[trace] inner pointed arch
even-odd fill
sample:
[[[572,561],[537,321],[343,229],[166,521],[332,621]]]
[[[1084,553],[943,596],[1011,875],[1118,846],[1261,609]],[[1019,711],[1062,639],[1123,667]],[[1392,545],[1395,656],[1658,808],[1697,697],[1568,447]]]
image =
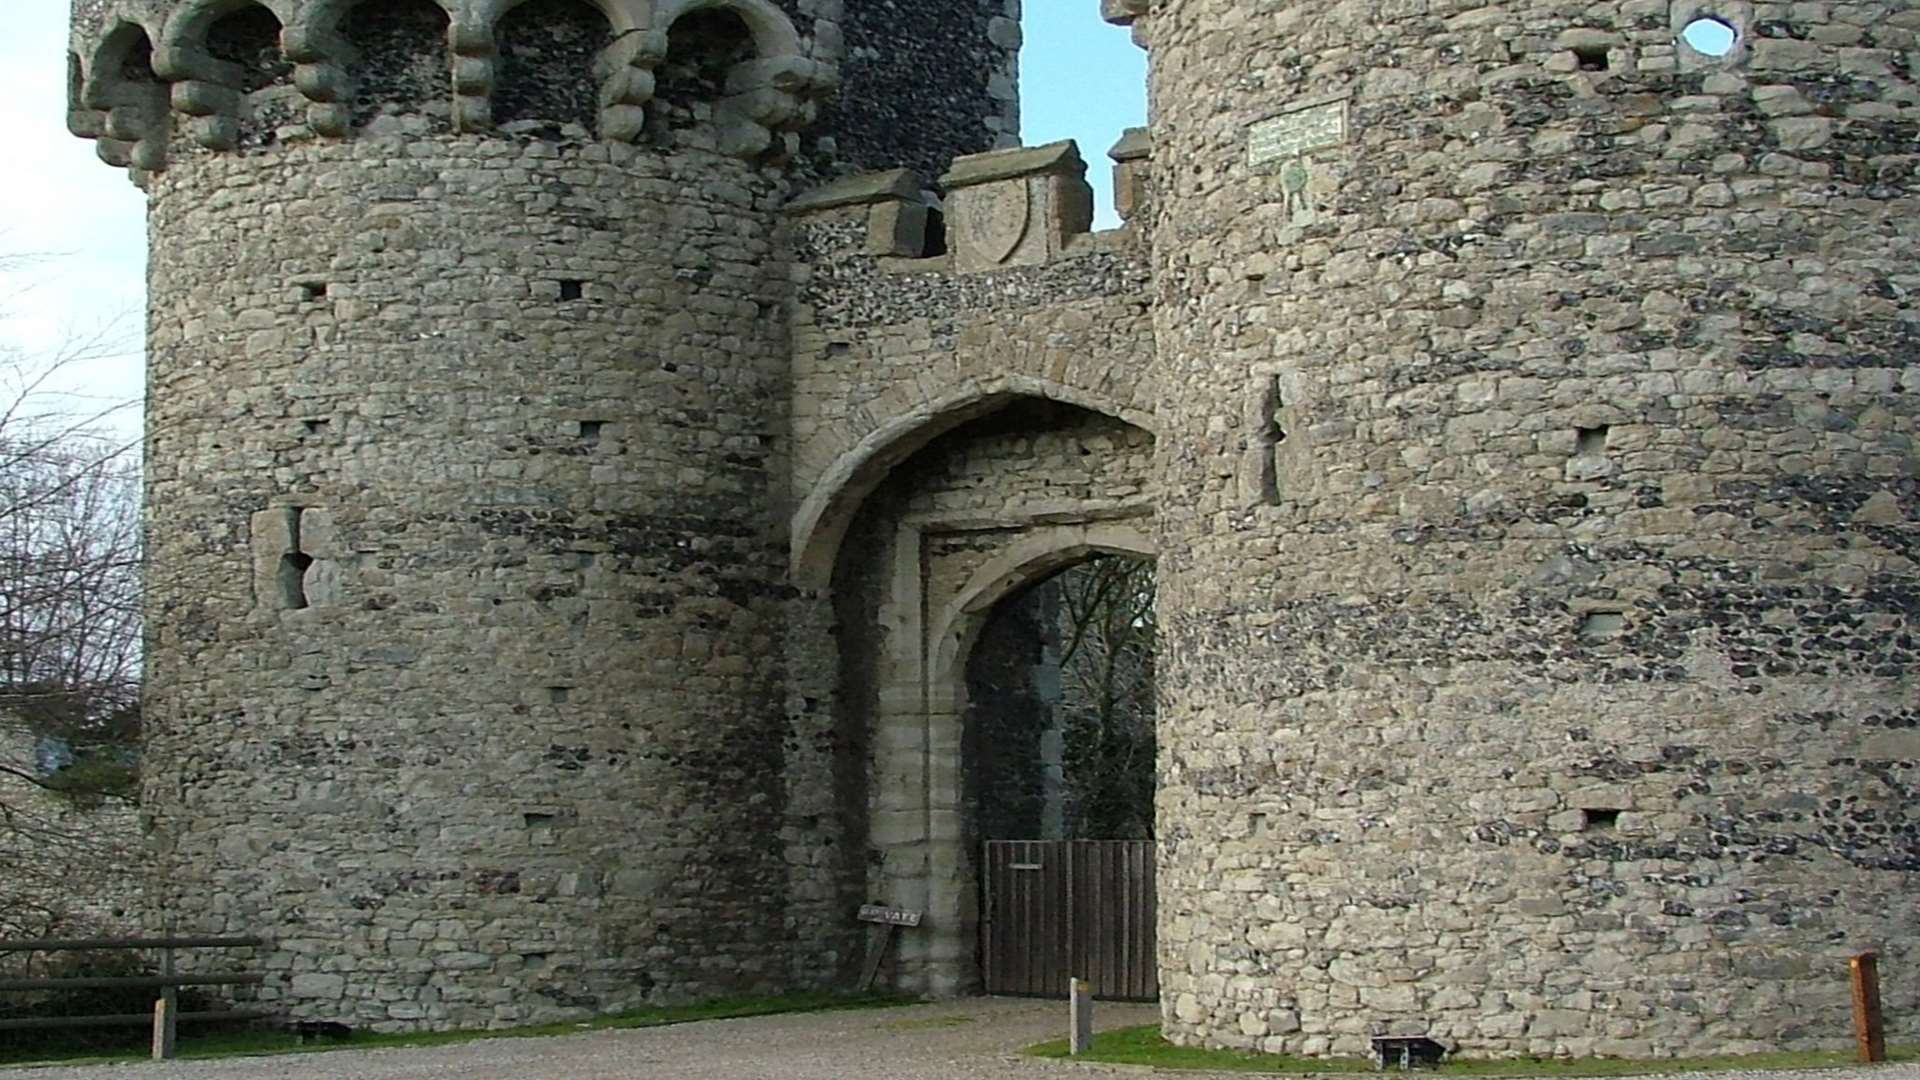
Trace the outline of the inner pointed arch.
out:
[[[954,679],[993,608],[1010,597],[1073,566],[1099,556],[1125,556],[1150,561],[1158,550],[1147,530],[1138,523],[1123,521],[1050,527],[1035,530],[974,572],[962,590],[932,619],[930,640],[933,645],[931,678],[936,684]]]

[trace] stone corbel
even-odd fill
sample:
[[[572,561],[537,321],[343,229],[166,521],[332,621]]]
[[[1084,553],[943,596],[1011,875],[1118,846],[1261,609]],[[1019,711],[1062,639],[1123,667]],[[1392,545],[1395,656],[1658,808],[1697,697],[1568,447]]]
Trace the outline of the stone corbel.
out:
[[[70,54],[68,84],[70,88],[66,124],[68,131],[74,136],[85,139],[97,139],[105,135],[106,116],[104,110],[88,107],[87,102],[86,78],[78,56]]]
[[[359,57],[348,42],[336,34],[296,22],[286,27],[282,35],[282,46],[287,59],[295,64],[293,79],[295,87],[308,99],[308,122],[316,133],[325,137],[342,138],[350,133],[352,119],[351,100],[354,87],[350,72]]]
[[[818,107],[814,99],[823,84],[831,86],[833,69],[805,57],[779,56],[743,62],[729,71],[726,85],[727,95],[716,104],[716,119],[720,125],[720,147],[723,152],[743,157],[771,156],[779,160],[788,159],[799,151],[799,132],[817,119]]]
[[[1106,21],[1115,25],[1131,27],[1134,45],[1144,49],[1149,47],[1148,33],[1152,0],[1102,0],[1102,15]]]
[[[122,80],[115,64],[96,62],[95,69],[81,83],[79,99],[69,111],[69,128],[76,134],[96,140],[96,154],[109,165],[150,173],[164,170],[167,166],[171,123],[168,113],[168,90],[165,83],[137,84]]]
[[[172,83],[172,103],[174,110],[186,118],[181,127],[196,144],[211,150],[230,150],[239,144],[240,87],[244,82],[244,74],[239,66],[216,59],[199,47],[174,43],[162,45],[154,50],[153,66],[157,75]]]
[[[645,130],[646,106],[654,97],[656,86],[654,71],[664,53],[665,38],[651,33],[637,33],[622,36],[603,54],[603,61],[611,71],[602,84],[600,95],[599,133],[602,139],[623,142],[635,142]]]
[[[492,99],[495,87],[497,67],[497,45],[491,23],[455,20],[449,32],[449,44],[452,54],[453,128],[460,133],[481,133],[493,129]]]

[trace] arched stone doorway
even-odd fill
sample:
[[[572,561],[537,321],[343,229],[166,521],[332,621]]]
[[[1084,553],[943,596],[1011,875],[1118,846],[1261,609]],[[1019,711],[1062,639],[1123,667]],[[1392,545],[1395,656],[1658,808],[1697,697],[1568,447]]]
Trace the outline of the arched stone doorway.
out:
[[[1153,839],[1155,672],[1155,561],[1134,552],[1097,551],[1077,563],[1014,589],[988,611],[965,651],[962,747],[970,848],[977,855],[983,843],[1006,841],[1143,841]]]
[[[1070,567],[1105,554],[1150,559],[1152,434],[1115,416],[1063,402],[1017,397],[996,411],[944,426],[917,451],[897,454],[897,463],[863,501],[836,556],[831,589],[840,675],[833,708],[844,746],[840,778],[844,810],[863,819],[850,840],[864,856],[858,868],[847,858],[844,871],[861,877],[866,900],[924,912],[924,926],[902,937],[891,971],[899,988],[937,995],[978,989],[978,880],[974,844],[980,834],[969,812],[966,756],[967,658],[998,605]],[[854,805],[846,805],[849,784],[863,788]]]

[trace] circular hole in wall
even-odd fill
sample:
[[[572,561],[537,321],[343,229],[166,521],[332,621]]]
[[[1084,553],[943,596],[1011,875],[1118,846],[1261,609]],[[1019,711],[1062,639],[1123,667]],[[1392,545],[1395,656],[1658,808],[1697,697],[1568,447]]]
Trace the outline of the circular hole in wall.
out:
[[[1727,22],[1711,17],[1700,17],[1689,23],[1682,32],[1682,39],[1695,51],[1709,57],[1720,58],[1728,56],[1733,50],[1738,38],[1737,31]]]

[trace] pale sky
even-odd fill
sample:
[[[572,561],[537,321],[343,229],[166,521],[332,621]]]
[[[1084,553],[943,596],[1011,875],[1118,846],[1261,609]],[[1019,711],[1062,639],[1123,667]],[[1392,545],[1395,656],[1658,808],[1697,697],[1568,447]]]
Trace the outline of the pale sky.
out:
[[[9,33],[0,39],[0,125],[9,132],[13,165],[0,175],[0,256],[37,256],[28,267],[0,272],[0,345],[30,362],[53,355],[66,340],[97,335],[103,328],[122,342],[115,358],[77,365],[63,373],[62,388],[88,396],[73,407],[95,411],[115,403],[136,403],[143,392],[139,348],[145,252],[144,198],[123,173],[97,160],[92,143],[72,137],[65,129],[67,5],[63,0],[21,0],[8,9]],[[117,417],[121,430],[138,428],[137,408],[126,408]],[[12,401],[11,388],[0,385],[0,401]]]
[[[19,0],[8,7],[9,31],[0,42],[0,123],[9,134],[15,164],[0,175],[0,257],[38,255],[27,268],[0,269],[0,348],[31,360],[54,355],[64,341],[105,335],[118,341],[111,355],[68,367],[56,387],[70,397],[48,401],[91,413],[125,404],[111,419],[117,432],[137,433],[143,380],[139,345],[145,256],[144,197],[122,172],[96,160],[92,143],[71,136],[65,129],[67,8],[65,0]],[[1025,138],[1030,145],[1076,137],[1103,209],[1102,227],[1111,224],[1109,160],[1104,156],[1126,127],[1145,123],[1145,58],[1124,29],[1111,28],[1098,19],[1099,0],[1026,0],[1027,46],[1022,58]],[[0,383],[0,402],[13,400],[12,388]]]

